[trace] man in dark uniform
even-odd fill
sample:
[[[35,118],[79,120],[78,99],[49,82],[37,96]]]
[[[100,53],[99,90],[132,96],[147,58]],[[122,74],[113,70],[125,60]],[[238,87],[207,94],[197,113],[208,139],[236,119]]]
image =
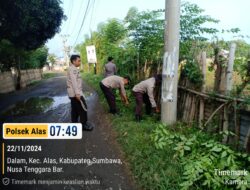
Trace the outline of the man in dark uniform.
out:
[[[79,71],[77,67],[79,67],[81,63],[81,60],[79,55],[72,55],[70,59],[71,63],[71,64],[68,69],[67,74],[67,89],[68,95],[71,101],[71,117],[72,123],[77,123],[80,116],[80,121],[82,124],[83,130],[85,130],[89,131],[93,130],[93,126],[87,125],[87,105],[83,96],[82,87],[82,79]]]
[[[123,102],[127,105],[129,104],[124,86],[129,84],[130,83],[130,79],[128,76],[124,77],[113,75],[114,76],[110,76],[104,79],[100,82],[100,87],[104,94],[108,103],[110,109],[110,113],[114,114],[118,114],[117,108],[116,107],[116,103],[115,96],[112,90],[113,89],[119,89],[121,98]]]

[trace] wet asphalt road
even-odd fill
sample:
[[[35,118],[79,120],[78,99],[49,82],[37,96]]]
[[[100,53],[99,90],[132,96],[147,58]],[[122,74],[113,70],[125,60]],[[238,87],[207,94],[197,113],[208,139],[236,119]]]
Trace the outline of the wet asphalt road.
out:
[[[97,164],[89,166],[85,165],[57,165],[64,168],[62,173],[45,173],[41,174],[27,173],[7,173],[2,177],[7,177],[11,179],[22,179],[30,180],[34,179],[55,180],[61,179],[72,180],[83,180],[96,181],[96,184],[74,185],[17,185],[0,186],[0,189],[19,190],[47,189],[56,190],[76,190],[81,189],[106,190],[130,190],[137,189],[132,178],[121,153],[120,148],[115,139],[115,135],[110,124],[108,115],[99,104],[98,96],[93,89],[84,83],[83,85],[84,91],[91,92],[90,96],[86,97],[86,101],[88,106],[88,120],[94,124],[96,128],[91,132],[87,132],[83,131],[83,138],[80,140],[3,140],[1,136],[1,141],[8,145],[42,145],[42,152],[24,152],[14,153],[5,151],[5,163],[7,157],[12,158],[22,158],[27,159],[31,157],[41,159],[48,158],[57,159],[61,157],[78,158],[122,159],[122,164]],[[56,77],[48,79],[36,85],[17,92],[0,95],[0,110],[3,111],[10,108],[18,102],[26,100],[32,97],[57,97],[61,97],[61,102],[51,109],[39,114],[31,114],[13,117],[0,115],[0,122],[21,122],[25,123],[34,122],[44,123],[49,122],[53,123],[70,122],[70,106],[69,101],[65,99],[66,93],[66,78],[64,74]],[[39,167],[42,165],[36,164],[30,166]],[[14,166],[19,167],[20,165],[14,163]]]

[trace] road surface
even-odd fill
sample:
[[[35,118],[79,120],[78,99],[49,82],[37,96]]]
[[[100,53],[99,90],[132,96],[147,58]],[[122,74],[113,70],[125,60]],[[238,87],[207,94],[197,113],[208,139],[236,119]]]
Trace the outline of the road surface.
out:
[[[27,159],[31,157],[42,160],[47,157],[57,159],[61,157],[76,158],[121,159],[122,164],[95,164],[90,166],[84,165],[64,165],[62,173],[51,174],[51,173],[36,174],[32,173],[5,173],[5,177],[12,179],[22,179],[31,180],[35,178],[45,180],[56,180],[60,179],[73,180],[87,179],[95,184],[75,185],[53,185],[49,186],[45,185],[13,185],[5,186],[4,189],[27,190],[33,189],[70,190],[86,189],[101,190],[129,190],[138,189],[135,185],[132,177],[126,163],[123,158],[120,148],[115,139],[115,135],[110,124],[109,116],[99,104],[98,96],[96,92],[83,81],[83,87],[86,97],[88,108],[88,115],[89,121],[95,125],[95,129],[91,132],[83,131],[83,138],[80,140],[4,140],[5,145],[42,145],[43,151],[31,153],[5,153],[5,160],[7,157],[14,158],[23,158]],[[66,122],[70,122],[70,105],[69,100],[66,95],[66,77],[64,74],[56,77],[45,80],[38,84],[16,92],[0,95],[0,110],[2,111],[0,117],[1,124],[4,122],[39,122],[43,123],[50,122],[55,123]],[[47,106],[43,107],[46,103]],[[13,116],[8,115],[13,114]],[[39,166],[39,164],[34,166]]]

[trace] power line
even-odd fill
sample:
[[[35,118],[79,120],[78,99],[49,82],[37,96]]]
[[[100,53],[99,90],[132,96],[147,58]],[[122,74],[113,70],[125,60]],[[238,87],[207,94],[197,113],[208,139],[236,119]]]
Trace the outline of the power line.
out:
[[[76,16],[76,18],[78,14],[79,16],[83,7],[83,4],[84,0],[82,0],[81,2],[81,6],[80,4],[79,9]],[[72,31],[74,31],[72,32],[73,34],[75,30],[77,26],[78,22],[76,21]]]
[[[99,0],[96,0],[95,3],[95,10],[98,10],[99,2]],[[93,21],[94,24],[96,20],[96,14],[94,14]],[[91,17],[91,21],[92,23],[92,19]]]
[[[95,0],[93,0],[93,3],[91,15],[89,25],[90,35],[92,31],[91,30],[91,26],[92,22],[93,14],[95,7]]]
[[[67,27],[68,25],[67,29],[67,33],[66,31],[67,34],[70,27],[70,24],[71,20],[72,10],[74,6],[73,5],[73,0],[71,4],[69,5],[71,5],[70,8],[69,12],[70,10],[69,15],[69,19]]]
[[[63,0],[62,3],[63,7],[62,5],[63,11],[65,14],[66,12],[65,9],[66,11],[65,5],[66,7],[65,2],[65,0]],[[63,26],[61,29],[62,32],[65,28],[66,26],[66,22],[68,21],[62,21],[65,23],[62,24]]]
[[[76,43],[80,34],[84,23],[86,18],[87,13],[89,8],[90,0],[88,0],[88,2],[87,6],[85,10],[84,16],[82,21],[81,26],[80,28],[76,39],[74,45],[74,47]]]

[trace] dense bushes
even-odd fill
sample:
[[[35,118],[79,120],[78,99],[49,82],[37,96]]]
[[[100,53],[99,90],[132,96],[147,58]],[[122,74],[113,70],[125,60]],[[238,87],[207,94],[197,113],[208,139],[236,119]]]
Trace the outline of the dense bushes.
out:
[[[250,156],[234,151],[227,146],[220,143],[213,138],[209,139],[207,135],[200,131],[192,131],[189,129],[184,129],[186,134],[171,131],[162,125],[158,125],[156,129],[153,132],[151,138],[156,148],[161,151],[168,151],[170,150],[175,151],[173,157],[179,161],[183,168],[182,181],[180,184],[180,189],[215,189],[213,190],[222,189],[246,189],[250,188],[250,176],[249,171],[250,167]],[[222,175],[224,171],[229,172],[236,171],[235,175]],[[241,172],[243,172],[242,176],[236,174]],[[248,172],[244,173],[244,170]]]
[[[117,134],[117,139],[121,145],[125,154],[137,183],[144,189],[155,190],[171,190],[190,189],[188,190],[203,189],[221,190],[228,189],[245,189],[249,188],[250,182],[250,178],[249,171],[247,176],[239,176],[219,175],[219,171],[226,170],[243,170],[250,171],[250,157],[246,154],[234,151],[230,147],[220,143],[223,134],[219,135],[211,135],[199,130],[194,127],[189,127],[183,123],[178,123],[174,126],[165,126],[161,124],[158,119],[158,115],[148,116],[144,115],[142,122],[136,123],[134,119],[134,101],[133,96],[129,96],[130,102],[129,107],[124,107],[118,97],[117,103],[122,114],[122,117],[112,117],[112,124]],[[98,84],[102,77],[88,74],[84,74],[84,79],[96,89],[101,96],[100,100],[107,106],[106,102],[99,88]],[[238,182],[243,184],[229,184]],[[248,184],[245,184],[246,180]]]

